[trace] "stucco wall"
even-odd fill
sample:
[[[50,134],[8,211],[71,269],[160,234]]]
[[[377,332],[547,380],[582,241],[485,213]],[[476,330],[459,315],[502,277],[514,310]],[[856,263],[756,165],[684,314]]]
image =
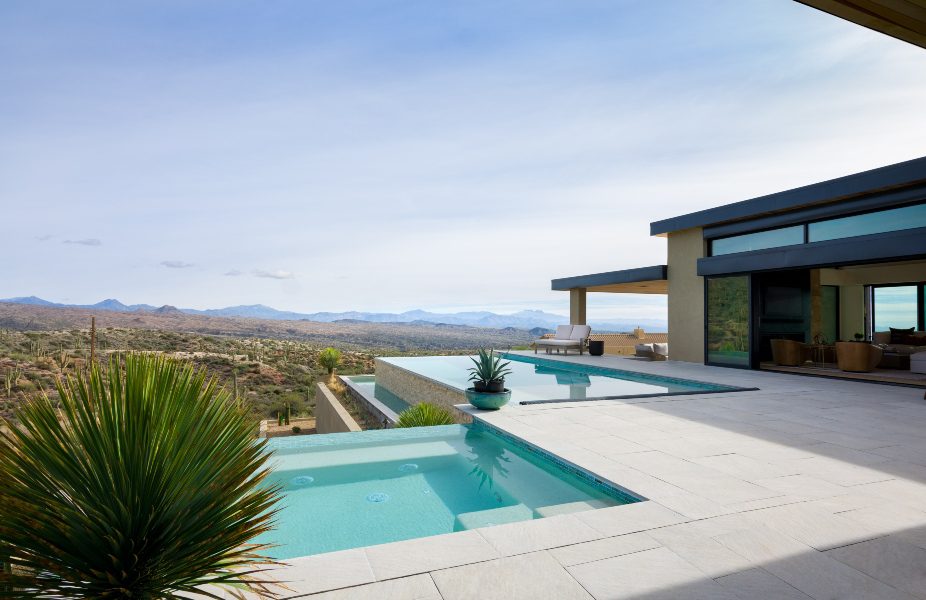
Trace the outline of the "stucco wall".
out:
[[[315,411],[316,429],[318,434],[361,431],[361,427],[351,416],[325,384],[317,383]]]
[[[699,363],[704,362],[704,288],[703,278],[697,275],[697,259],[704,256],[705,246],[701,228],[695,228],[672,233],[668,235],[668,315],[669,359]]]

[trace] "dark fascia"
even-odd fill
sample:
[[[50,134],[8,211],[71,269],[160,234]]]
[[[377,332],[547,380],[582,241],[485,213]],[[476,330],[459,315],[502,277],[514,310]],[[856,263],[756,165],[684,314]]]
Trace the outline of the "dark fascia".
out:
[[[804,268],[831,267],[864,263],[874,263],[916,259],[926,257],[926,227],[902,231],[869,235],[725,255],[697,259],[697,275],[706,276],[740,274],[753,272]]]
[[[856,197],[919,184],[926,181],[926,156],[916,159],[819,183],[667,219],[651,223],[651,236],[697,227],[703,227],[760,217],[820,204],[841,201]]]
[[[555,279],[551,280],[551,289],[560,291],[578,288],[585,288],[609,285],[650,281],[667,279],[667,265],[656,265],[646,267],[601,273]]]

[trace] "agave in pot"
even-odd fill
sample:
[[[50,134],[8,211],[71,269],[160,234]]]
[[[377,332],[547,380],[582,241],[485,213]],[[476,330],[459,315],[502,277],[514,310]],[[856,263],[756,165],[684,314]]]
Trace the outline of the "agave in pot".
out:
[[[498,393],[504,392],[504,380],[506,375],[511,373],[510,362],[502,360],[502,356],[494,354],[494,350],[479,349],[477,357],[471,358],[475,366],[469,369],[470,374],[469,381],[473,382],[474,389],[479,392]]]

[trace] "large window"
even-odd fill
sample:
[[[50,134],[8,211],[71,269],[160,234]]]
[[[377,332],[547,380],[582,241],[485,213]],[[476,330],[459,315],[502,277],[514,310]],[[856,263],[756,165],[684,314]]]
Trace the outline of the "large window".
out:
[[[808,227],[808,241],[813,242],[910,229],[922,227],[926,227],[926,204],[905,207],[811,223]]]
[[[710,254],[714,256],[802,244],[806,242],[817,242],[926,227],[926,203],[914,205],[790,226],[721,238],[711,240]]]
[[[912,328],[916,329],[920,324],[919,285],[904,285],[897,286],[873,287],[873,313],[874,331],[887,331],[891,328],[903,329]]]
[[[708,364],[746,367],[750,366],[749,345],[749,276],[713,278],[707,279],[707,328],[706,351]]]
[[[711,251],[712,255],[719,255],[771,248],[804,243],[804,232],[803,225],[794,226],[712,240]]]

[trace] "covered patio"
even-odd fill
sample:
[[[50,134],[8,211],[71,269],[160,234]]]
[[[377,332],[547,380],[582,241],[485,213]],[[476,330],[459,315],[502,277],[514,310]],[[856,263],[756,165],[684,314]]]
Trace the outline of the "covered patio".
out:
[[[551,288],[557,291],[568,291],[570,295],[570,325],[587,325],[587,293],[592,292],[634,294],[653,294],[668,295],[667,265],[655,265],[646,267],[552,279]],[[667,332],[646,332],[637,327],[632,333],[597,333],[593,331],[590,339],[603,341],[605,354],[625,355],[632,354],[636,343],[668,343],[668,336]]]

